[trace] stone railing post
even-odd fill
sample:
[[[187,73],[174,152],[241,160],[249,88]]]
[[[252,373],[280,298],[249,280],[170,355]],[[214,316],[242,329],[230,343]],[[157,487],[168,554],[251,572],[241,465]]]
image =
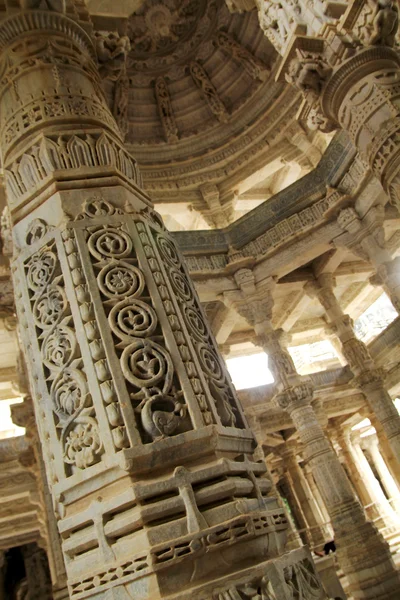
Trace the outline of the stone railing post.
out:
[[[284,599],[291,598],[292,580],[305,570],[309,575],[307,585],[323,600],[308,552],[302,548],[280,558],[286,542],[287,520],[276,499],[270,496],[271,482],[265,475],[265,465],[254,457],[255,443],[180,253],[142,188],[139,167],[124,147],[120,131],[106,103],[99,74],[116,80],[124,71],[130,40],[113,35],[92,37],[90,25],[81,23],[77,2],[31,2],[14,2],[0,23],[0,145],[14,240],[13,275],[20,332],[49,486],[60,533],[71,599],[124,600],[133,596],[142,600],[232,597],[251,587]]]
[[[365,513],[356,498],[340,462],[331,444],[325,435],[312,406],[313,396],[313,388],[310,380],[299,375],[296,370],[292,358],[281,342],[281,335],[279,331],[275,331],[271,323],[273,303],[272,289],[275,283],[271,280],[262,285],[257,283],[253,271],[238,264],[238,270],[233,274],[238,290],[224,293],[224,301],[236,310],[253,327],[257,337],[257,343],[268,355],[269,365],[275,380],[276,392],[275,400],[279,406],[289,414],[297,431],[303,447],[303,457],[310,466],[330,517],[337,545],[337,555],[341,567],[348,578],[351,590],[361,598],[395,599],[398,593],[399,577],[391,557],[389,548],[372,523],[366,520]],[[360,547],[366,548],[362,553],[364,560],[369,561],[369,565],[360,562]]]
[[[365,343],[358,339],[355,335],[352,322],[349,316],[344,314],[334,292],[334,278],[329,272],[321,275],[314,281],[306,284],[305,289],[311,296],[317,297],[324,309],[328,321],[342,345],[342,352],[355,377],[354,384],[364,393],[371,408],[384,429],[394,454],[400,464],[400,416],[389,394],[385,388],[384,375],[382,369],[376,367]]]

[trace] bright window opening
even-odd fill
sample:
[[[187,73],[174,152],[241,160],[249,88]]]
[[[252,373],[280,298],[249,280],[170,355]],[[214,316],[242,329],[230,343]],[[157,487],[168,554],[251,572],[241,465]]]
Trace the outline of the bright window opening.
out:
[[[268,366],[268,357],[264,352],[256,354],[228,359],[226,361],[228,370],[231,376],[233,382],[237,390],[251,388],[272,383],[274,380],[271,372]]]
[[[10,406],[17,403],[22,403],[23,399],[15,399],[3,400],[0,401],[0,439],[4,439],[24,435],[25,433],[25,428],[19,427],[13,423],[11,417]]]
[[[391,323],[397,318],[398,314],[387,295],[384,293],[354,322],[354,328],[356,336],[361,340],[366,343],[378,336]]]
[[[317,368],[317,363],[319,363],[337,359],[337,355],[330,341],[328,340],[321,341],[309,344],[305,344],[288,348],[288,350],[294,362],[297,371],[302,372],[305,370],[308,372],[315,372],[321,369]],[[321,366],[322,369],[327,367],[325,366]],[[308,368],[312,366],[311,370]]]

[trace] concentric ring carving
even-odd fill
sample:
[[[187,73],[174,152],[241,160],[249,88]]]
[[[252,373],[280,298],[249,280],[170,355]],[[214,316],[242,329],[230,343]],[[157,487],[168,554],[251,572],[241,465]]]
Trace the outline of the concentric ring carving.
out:
[[[204,345],[198,346],[198,350],[202,365],[206,374],[212,378],[215,383],[222,385],[225,381],[225,375],[223,370],[219,359],[215,351],[211,347]]]
[[[170,280],[174,290],[180,299],[184,302],[189,302],[193,299],[193,295],[190,284],[186,277],[182,272],[172,268],[170,270]]]
[[[132,251],[132,242],[129,236],[123,231],[110,227],[108,228],[104,228],[92,234],[89,239],[88,244],[89,251],[96,259],[100,260],[106,258],[122,259],[128,257]]]
[[[173,366],[171,358],[168,352],[158,344],[150,340],[137,340],[125,348],[121,357],[121,364],[124,375],[128,381],[141,390],[144,388],[162,387],[162,392],[168,392],[172,384],[173,372]]]
[[[153,334],[157,326],[157,316],[153,308],[142,301],[129,298],[114,306],[110,313],[109,318],[110,327],[117,337],[124,341],[131,342],[133,337],[147,337]]]
[[[162,256],[170,266],[177,268],[181,268],[181,261],[178,253],[175,247],[171,241],[161,235],[157,235],[156,240],[158,248]]]
[[[126,298],[126,296],[140,296],[144,290],[145,284],[144,278],[142,273],[139,269],[132,265],[120,260],[117,264],[110,263],[102,269],[98,275],[97,279],[100,290],[106,297],[116,299]]]
[[[193,334],[198,341],[203,342],[207,342],[208,338],[208,333],[207,328],[201,315],[195,307],[191,306],[184,306],[183,311],[186,323],[189,329]]]

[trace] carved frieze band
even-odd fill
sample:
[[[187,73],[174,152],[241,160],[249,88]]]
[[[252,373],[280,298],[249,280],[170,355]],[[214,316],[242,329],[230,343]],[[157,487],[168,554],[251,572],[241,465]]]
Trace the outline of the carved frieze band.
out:
[[[50,137],[40,136],[30,150],[27,151],[14,161],[10,168],[5,169],[6,185],[9,202],[11,207],[28,197],[33,193],[37,194],[37,188],[44,184],[45,180],[56,171],[76,169],[83,167],[106,167],[115,168],[136,185],[142,187],[142,179],[136,161],[113,139],[103,132],[94,131],[90,134],[55,135]]]

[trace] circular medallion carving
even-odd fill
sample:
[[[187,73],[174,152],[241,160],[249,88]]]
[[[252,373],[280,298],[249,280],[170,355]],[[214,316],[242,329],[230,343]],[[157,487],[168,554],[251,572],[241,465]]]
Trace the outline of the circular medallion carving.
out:
[[[112,258],[121,259],[130,255],[132,251],[132,242],[128,235],[123,231],[112,228],[104,228],[92,234],[88,241],[88,247],[91,254],[99,260],[106,258]]]
[[[103,294],[109,298],[124,298],[127,296],[140,296],[144,289],[145,283],[142,272],[137,268],[127,263],[121,261],[116,264],[109,264],[101,270],[97,278],[100,290]]]
[[[193,294],[188,280],[181,272],[171,269],[170,272],[170,280],[175,291],[179,298],[185,302],[191,301],[193,298]]]
[[[125,349],[121,357],[121,364],[124,375],[129,382],[140,389],[147,388],[157,387],[165,391],[169,391],[172,381],[173,371],[173,367],[171,359],[167,351],[156,343],[149,340],[138,340],[128,346]]]
[[[201,315],[195,308],[188,306],[184,306],[184,316],[190,332],[200,341],[207,341],[208,337],[208,333],[206,325]]]
[[[224,373],[217,355],[211,348],[204,345],[199,347],[199,355],[205,372],[216,382],[221,384],[224,380]]]
[[[169,265],[173,267],[179,268],[181,265],[181,260],[177,251],[174,245],[170,240],[166,238],[159,234],[156,238],[158,248],[162,256]]]
[[[109,318],[110,326],[113,332],[122,340],[131,342],[133,337],[147,337],[153,334],[157,325],[157,317],[155,312],[151,306],[139,300],[127,299],[113,307],[110,313]]]

